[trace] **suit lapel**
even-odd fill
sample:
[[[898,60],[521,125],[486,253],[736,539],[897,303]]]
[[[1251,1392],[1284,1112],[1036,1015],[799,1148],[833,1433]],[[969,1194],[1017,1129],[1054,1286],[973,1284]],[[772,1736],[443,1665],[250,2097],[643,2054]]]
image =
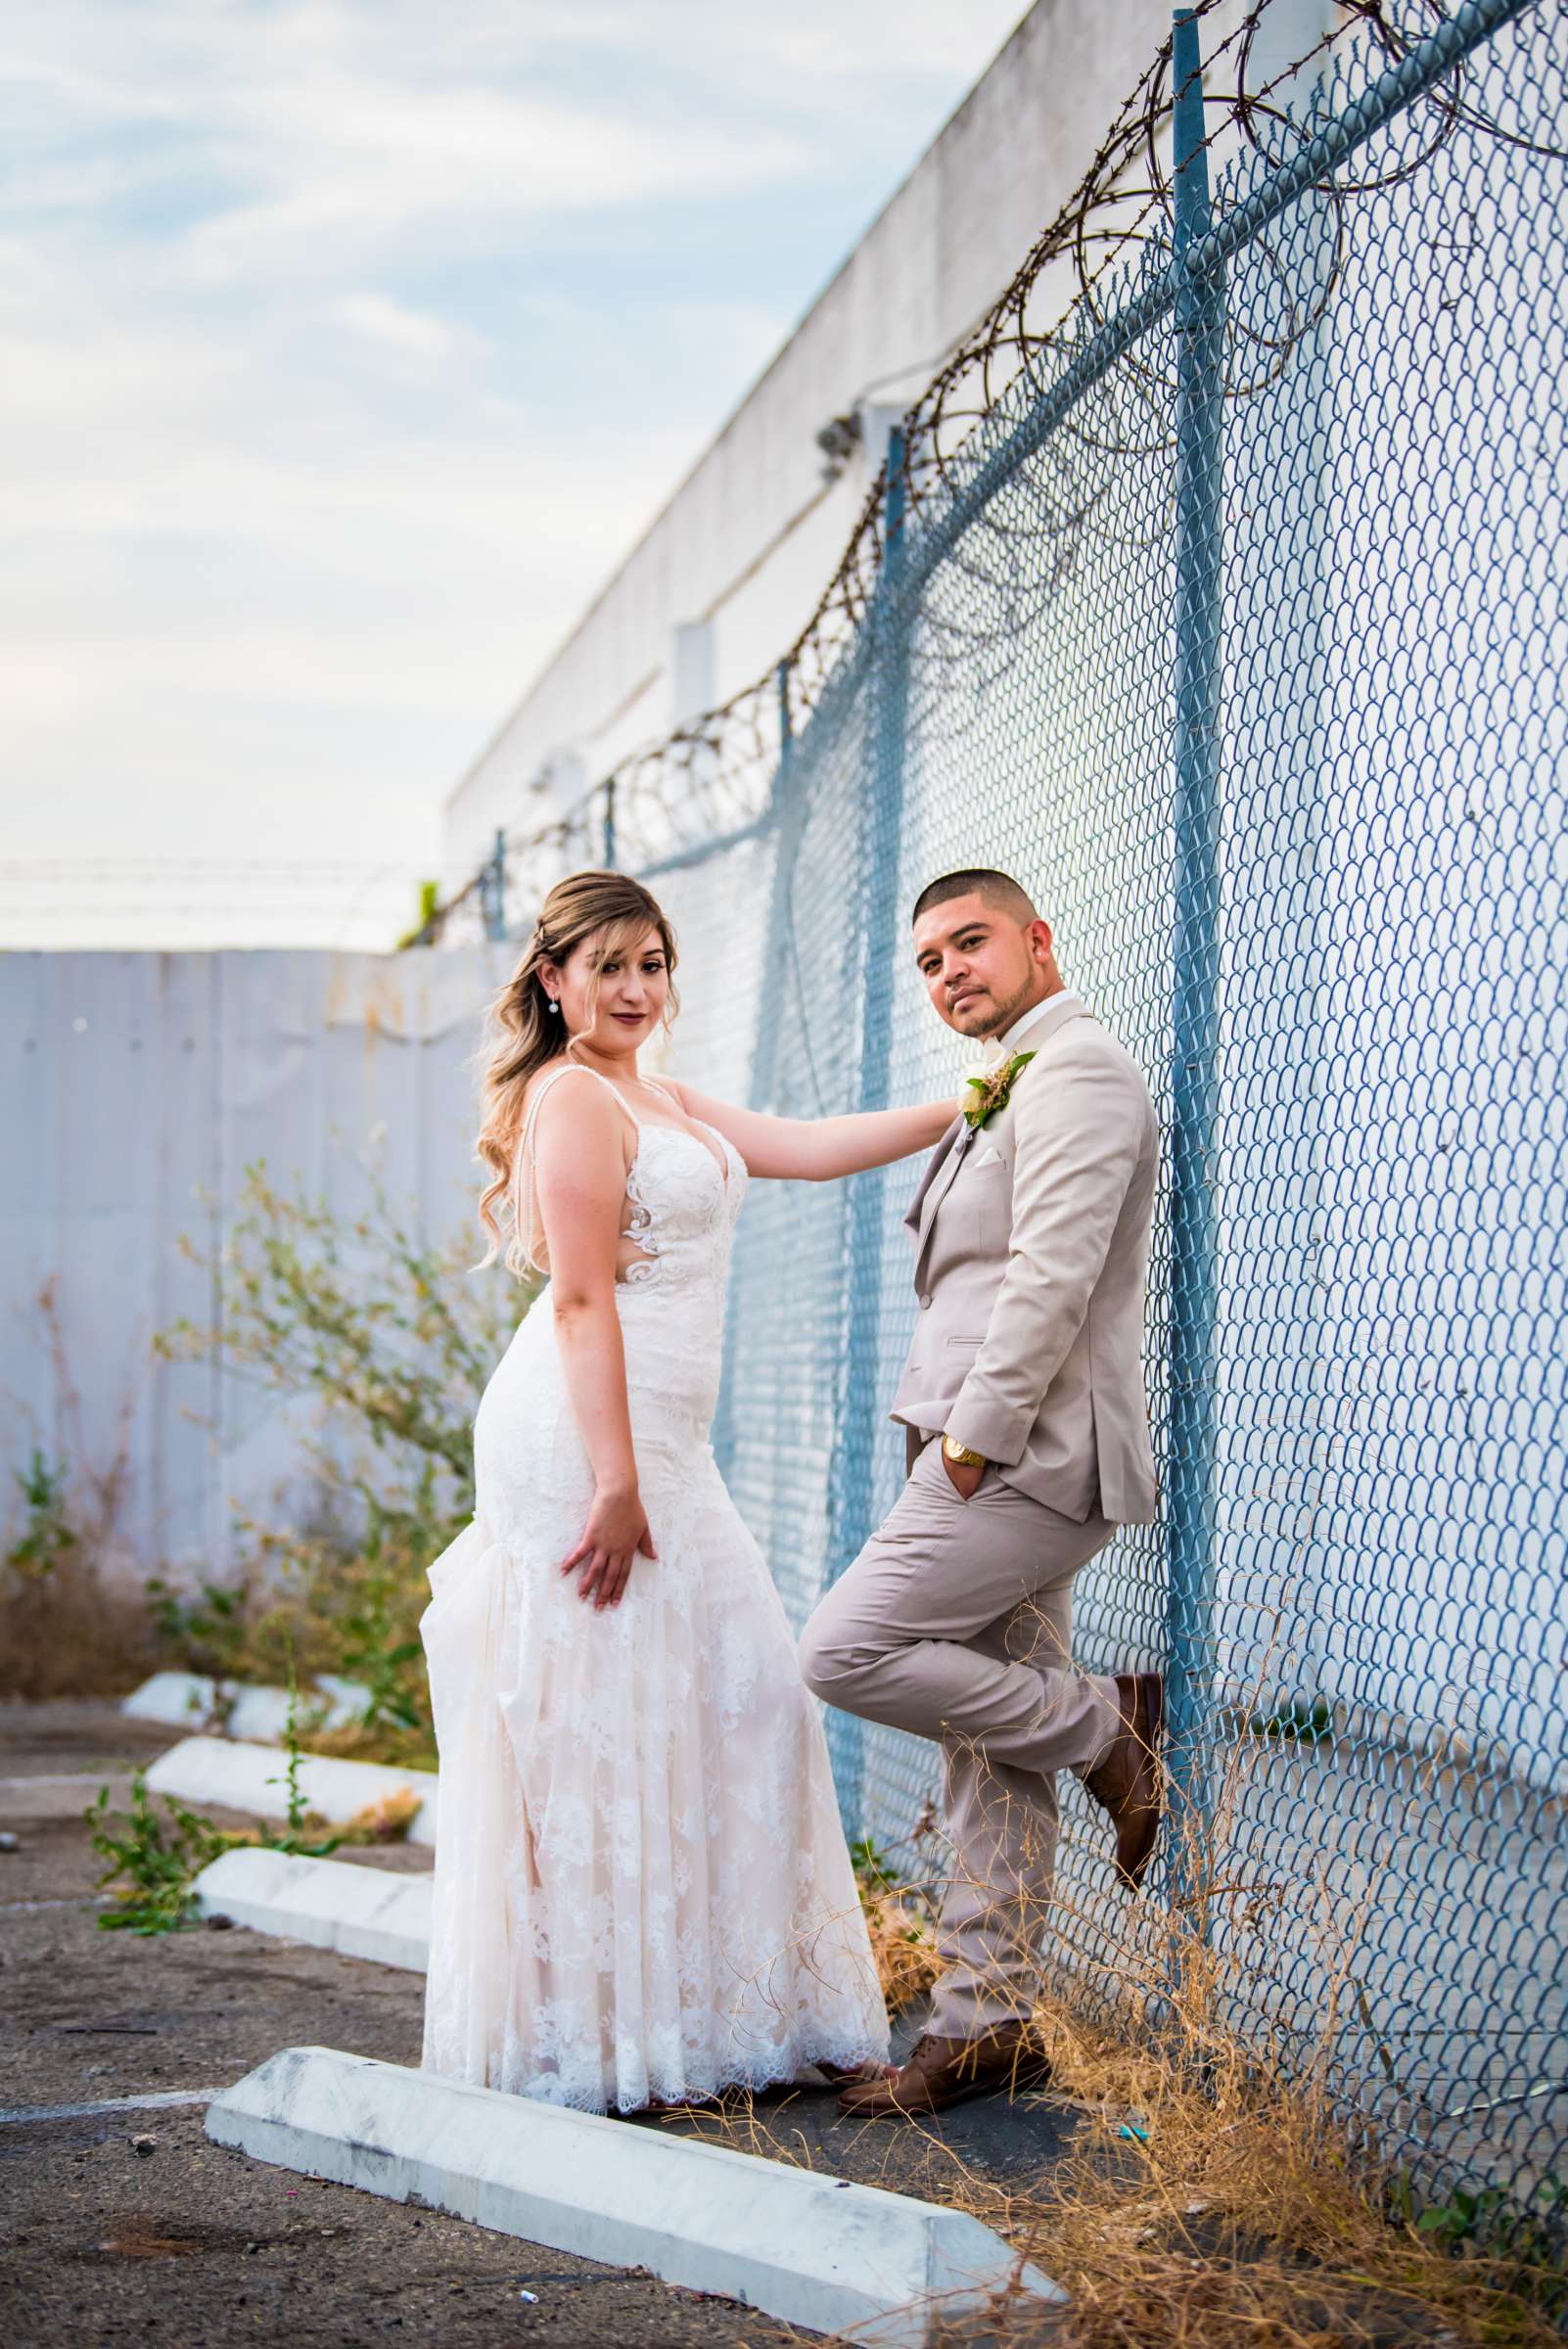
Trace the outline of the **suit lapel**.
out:
[[[979,1129],[970,1128],[961,1117],[957,1117],[933,1153],[904,1221],[916,1236],[915,1281],[918,1285],[937,1215]],[[1076,991],[1061,990],[1018,1042],[1015,1050],[1036,1052],[1050,1034],[1070,1020],[1085,1013],[1086,1007]],[[1031,1072],[1026,1068],[1018,1082],[1026,1081]]]
[[[940,1206],[950,1188],[973,1141],[975,1130],[959,1120],[956,1131],[938,1163],[934,1165],[918,1200],[918,1215],[912,1215],[916,1235],[916,1257],[915,1275],[917,1284]]]
[[[954,1145],[965,1130],[961,1117],[956,1117],[941,1138],[929,1157],[919,1184],[904,1218],[906,1227],[917,1234],[921,1229],[925,1205],[939,1174]]]

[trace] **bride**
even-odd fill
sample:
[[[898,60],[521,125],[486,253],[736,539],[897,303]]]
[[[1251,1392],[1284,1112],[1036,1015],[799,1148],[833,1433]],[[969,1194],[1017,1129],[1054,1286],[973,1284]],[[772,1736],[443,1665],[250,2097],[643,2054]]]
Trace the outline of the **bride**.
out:
[[[763,1561],[728,1497],[708,1439],[718,1384],[729,1240],[749,1175],[826,1180],[932,1147],[952,1118],[952,1101],[800,1124],[740,1110],[638,1071],[638,1050],[674,1016],[674,938],[655,898],[628,876],[585,871],[553,888],[518,969],[497,1001],[479,1149],[494,1174],[480,1212],[509,1267],[551,1277],[490,1379],[475,1421],[476,1519],[430,1571],[434,1597],[422,1623],[440,1758],[437,1859],[423,2061],[435,2073],[584,2109],[624,2111],[791,2081],[813,2062],[834,2081],[886,2060],[889,2029],[837,1810],[817,1706],[801,1685],[792,1634]]]

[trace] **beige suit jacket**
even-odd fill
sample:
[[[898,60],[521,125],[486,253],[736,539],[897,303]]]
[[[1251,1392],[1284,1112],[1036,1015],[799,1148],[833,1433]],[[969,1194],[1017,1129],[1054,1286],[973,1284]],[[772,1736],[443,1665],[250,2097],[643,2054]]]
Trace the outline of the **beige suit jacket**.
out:
[[[891,1416],[925,1435],[944,1431],[988,1457],[1014,1488],[1082,1524],[1094,1508],[1117,1523],[1148,1522],[1156,1512],[1156,1490],[1142,1364],[1146,1275],[1159,1152],[1158,1125],[1146,1083],[1132,1060],[1073,992],[1052,997],[1017,1047],[1037,1055],[1017,1078],[1009,1102],[977,1131],[957,1120],[933,1156],[906,1220],[916,1242],[915,1283],[921,1311]]]

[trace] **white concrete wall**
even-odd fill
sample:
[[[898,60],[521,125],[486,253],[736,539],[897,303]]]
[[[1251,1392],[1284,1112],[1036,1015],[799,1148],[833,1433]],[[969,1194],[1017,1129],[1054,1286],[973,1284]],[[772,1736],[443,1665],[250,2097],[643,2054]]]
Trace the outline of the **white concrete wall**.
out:
[[[677,695],[675,629],[703,616],[820,486],[823,462],[813,435],[874,385],[871,405],[900,409],[922,390],[940,356],[990,307],[1089,165],[1108,126],[1172,28],[1168,0],[1038,0],[994,63],[919,161],[685,481],[454,791],[447,806],[444,880],[460,883],[489,852],[495,828],[543,820],[562,787],[533,788],[555,760],[576,759],[578,789],[685,714]],[[837,487],[714,618],[714,700],[721,701],[773,664],[805,623],[848,538],[882,452],[878,446],[851,464]],[[1038,289],[1036,315],[1059,314],[1073,294],[1072,274],[1062,266]],[[1242,12],[1239,3],[1205,22],[1211,47]]]
[[[237,1505],[276,1522],[279,1497],[300,1470],[299,1436],[271,1398],[208,1365],[156,1362],[151,1341],[179,1318],[210,1325],[216,1301],[211,1271],[180,1245],[208,1260],[228,1237],[248,1164],[261,1159],[281,1189],[302,1189],[348,1216],[363,1206],[371,1156],[414,1229],[441,1241],[471,1218],[477,1186],[469,1062],[484,1003],[507,958],[476,947],[442,955],[299,952],[11,954],[0,958],[0,1022],[9,1067],[0,1135],[0,1470],[6,1485],[0,1530],[14,1534],[21,1500],[12,1479],[37,1446],[77,1487],[124,1456],[123,1490],[114,1516],[113,1548],[127,1572],[225,1576]]]

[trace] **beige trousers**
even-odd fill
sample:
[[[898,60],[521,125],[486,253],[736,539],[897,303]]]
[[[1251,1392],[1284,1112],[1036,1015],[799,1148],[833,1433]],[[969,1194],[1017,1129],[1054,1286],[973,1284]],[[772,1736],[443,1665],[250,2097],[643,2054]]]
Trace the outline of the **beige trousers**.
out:
[[[944,1964],[929,2028],[941,2036],[964,2039],[1029,2013],[1037,1990],[1039,1938],[1050,1895],[1058,1820],[1054,1772],[1092,1767],[1120,1727],[1115,1681],[1077,1674],[1069,1657],[1072,1578],[1113,1537],[1115,1526],[1094,1513],[1083,1525],[1015,1491],[991,1467],[967,1502],[948,1479],[938,1442],[929,1442],[887,1520],[810,1616],[801,1641],[803,1675],[814,1694],[848,1713],[941,1741],[945,1771],[945,1822],[955,1861],[940,1909],[939,1941]]]

